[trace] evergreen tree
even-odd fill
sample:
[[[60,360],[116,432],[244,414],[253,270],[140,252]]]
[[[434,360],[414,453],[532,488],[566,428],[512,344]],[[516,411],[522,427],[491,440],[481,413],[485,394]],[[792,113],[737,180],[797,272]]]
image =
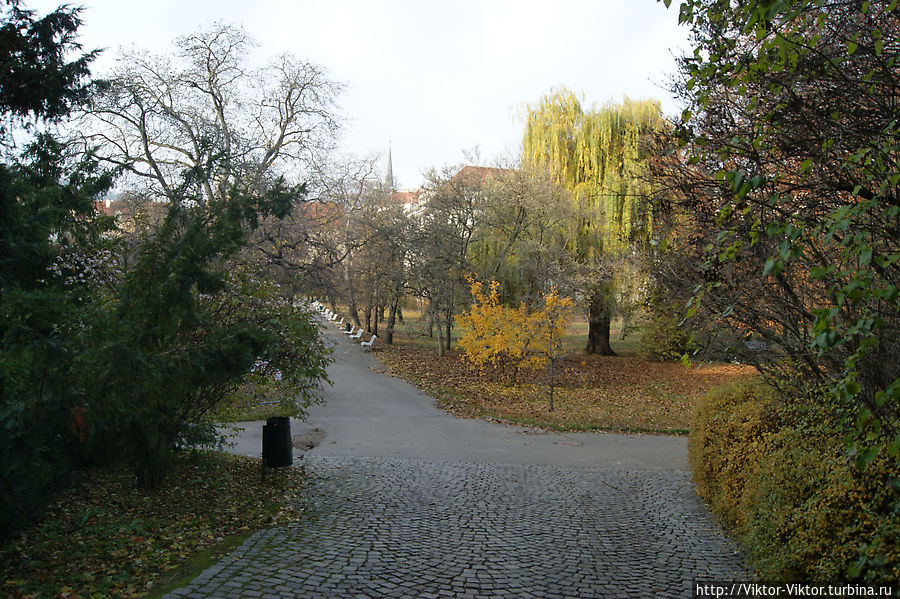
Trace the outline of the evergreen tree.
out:
[[[79,10],[63,7],[40,19],[13,0],[0,15],[0,145],[4,153],[0,169],[0,456],[0,536],[16,528],[39,506],[45,490],[68,466],[73,442],[79,436],[76,395],[70,389],[73,349],[68,332],[77,322],[88,296],[87,284],[63,265],[78,256],[102,247],[109,222],[94,212],[94,199],[110,185],[110,175],[100,172],[90,155],[75,152],[46,132],[38,132],[46,124],[63,118],[88,94],[88,68],[94,54],[78,54],[80,49],[73,39],[80,24]],[[22,151],[17,145],[15,137],[29,140]],[[72,53],[77,55],[73,61],[65,60]]]

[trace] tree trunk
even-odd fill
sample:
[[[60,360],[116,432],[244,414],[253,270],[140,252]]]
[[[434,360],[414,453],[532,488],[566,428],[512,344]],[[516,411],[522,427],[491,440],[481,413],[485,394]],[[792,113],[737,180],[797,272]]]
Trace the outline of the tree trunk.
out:
[[[370,332],[371,328],[371,323],[372,309],[369,307],[367,307],[364,312],[365,314],[365,330]]]
[[[358,307],[351,292],[348,301],[348,310],[356,326],[360,328],[361,324]]]
[[[610,332],[611,316],[603,292],[596,292],[591,299],[589,307],[589,323],[588,342],[586,348],[586,353],[612,356],[616,355],[612,349],[610,343]]]
[[[519,368],[518,365],[511,365],[511,371],[510,376],[508,380],[508,386],[512,387],[516,386],[517,382],[517,376]]]
[[[391,304],[388,318],[386,336],[386,344],[392,345],[394,329],[396,322],[398,312],[399,300],[395,299]]]
[[[390,345],[393,343],[393,334],[398,315],[402,288],[402,283],[398,282],[393,291],[390,304],[386,336],[386,343]],[[400,314],[401,320],[402,318],[402,314]]]
[[[449,310],[447,314],[446,329],[446,348],[448,352],[451,347],[451,338],[452,320],[452,316]]]

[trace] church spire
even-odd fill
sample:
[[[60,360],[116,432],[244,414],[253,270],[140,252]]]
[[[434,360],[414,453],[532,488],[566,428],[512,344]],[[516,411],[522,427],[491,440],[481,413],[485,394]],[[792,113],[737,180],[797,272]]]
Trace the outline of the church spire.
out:
[[[391,146],[389,141],[388,159],[387,163],[386,186],[388,190],[392,192],[394,189],[394,181],[393,176],[392,163]]]

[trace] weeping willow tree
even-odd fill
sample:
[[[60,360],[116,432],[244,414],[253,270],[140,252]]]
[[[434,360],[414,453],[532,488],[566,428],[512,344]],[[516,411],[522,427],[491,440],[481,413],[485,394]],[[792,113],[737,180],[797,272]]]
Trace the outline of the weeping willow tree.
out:
[[[616,290],[623,278],[625,258],[638,246],[649,239],[651,223],[647,202],[649,195],[645,175],[645,155],[640,141],[645,134],[664,125],[658,101],[624,99],[621,104],[610,104],[586,112],[574,93],[562,88],[546,96],[536,105],[529,106],[523,142],[523,163],[534,170],[548,170],[558,183],[571,192],[575,217],[569,250],[586,271],[583,291],[588,301],[589,330],[587,352],[614,355],[609,343],[610,323],[616,307]]]

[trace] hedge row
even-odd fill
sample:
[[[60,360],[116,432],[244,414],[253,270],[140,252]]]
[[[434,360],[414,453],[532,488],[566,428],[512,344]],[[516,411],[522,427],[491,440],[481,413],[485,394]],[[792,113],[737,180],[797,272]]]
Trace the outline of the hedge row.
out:
[[[760,381],[737,383],[714,391],[698,403],[688,448],[698,492],[711,508],[738,537],[759,579],[786,581],[853,581],[900,586],[900,469],[896,460],[882,456],[861,471],[845,457],[841,436],[825,419],[788,413],[782,396]]]

